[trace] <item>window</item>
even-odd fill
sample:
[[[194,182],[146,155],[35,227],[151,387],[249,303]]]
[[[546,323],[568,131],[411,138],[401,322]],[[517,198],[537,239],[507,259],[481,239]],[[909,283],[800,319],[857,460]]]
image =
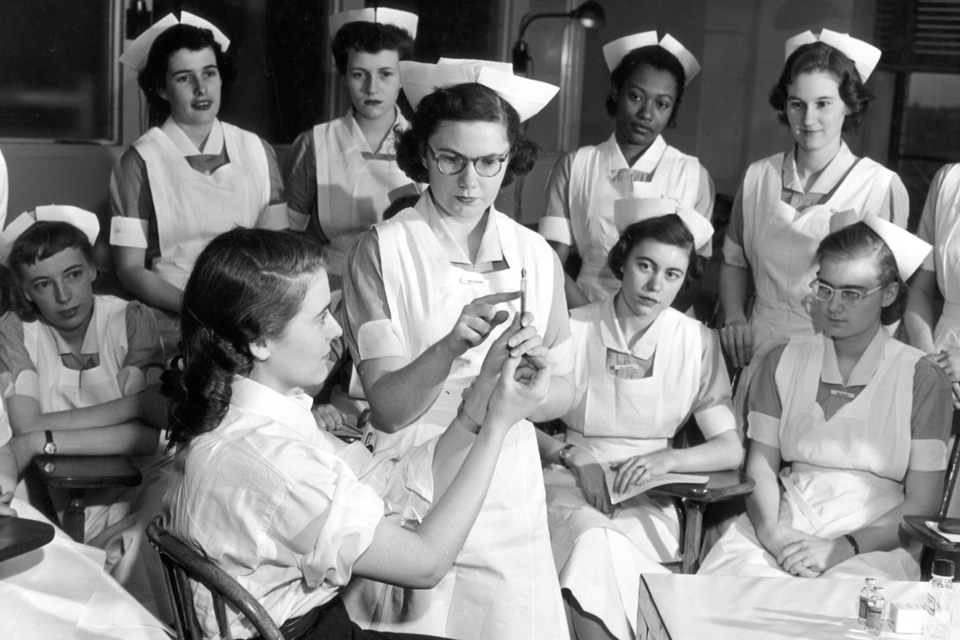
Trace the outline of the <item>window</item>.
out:
[[[66,2],[62,0],[0,0],[0,138],[81,142],[115,142],[117,138],[117,57],[115,44],[119,39],[116,3],[112,0],[88,0]]]

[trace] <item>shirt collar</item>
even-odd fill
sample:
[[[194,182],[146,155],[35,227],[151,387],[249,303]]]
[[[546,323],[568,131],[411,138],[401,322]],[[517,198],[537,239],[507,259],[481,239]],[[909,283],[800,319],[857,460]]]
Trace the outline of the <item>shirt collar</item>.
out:
[[[193,143],[170,115],[160,128],[173,143],[179,152],[185,157],[200,155],[220,155],[223,150],[224,140],[222,126],[219,120],[215,119],[212,127],[202,151]]]
[[[264,416],[294,432],[298,438],[314,441],[319,430],[312,415],[311,410],[313,400],[302,390],[298,389],[286,396],[264,385],[245,377],[236,376],[232,383],[231,404],[247,412]]]
[[[839,183],[856,161],[857,157],[852,153],[845,142],[841,140],[840,149],[833,159],[826,166],[810,188],[805,191],[797,170],[796,159],[796,144],[786,155],[782,170],[782,183],[784,188],[797,193],[824,194],[828,193]]]
[[[662,311],[638,340],[629,348],[627,339],[623,334],[616,316],[615,301],[619,294],[609,296],[601,303],[600,312],[600,334],[602,343],[605,347],[621,353],[628,353],[639,359],[648,360],[655,354],[665,315]]]
[[[354,116],[352,106],[342,118],[345,125],[350,131],[351,135],[361,152],[372,153],[382,153],[392,155],[395,153],[394,145],[395,135],[387,135],[382,142],[380,147],[375,150],[370,148],[365,136],[359,126]],[[390,127],[391,130],[398,126],[405,131],[409,126],[407,121],[403,116],[398,107],[395,106],[395,118],[393,123]]]
[[[504,254],[496,221],[496,211],[492,205],[486,213],[487,218],[476,261],[472,262],[451,233],[442,213],[438,209],[433,199],[432,193],[429,188],[424,196],[420,198],[415,208],[426,221],[433,231],[449,262],[464,264],[477,264],[500,261],[504,259]]]
[[[885,327],[881,326],[853,369],[845,386],[866,386],[871,380],[884,359],[885,347],[891,336]],[[834,341],[824,336],[825,345],[822,362],[821,375],[821,382],[828,384],[843,385],[843,380],[839,370]]]
[[[97,326],[97,311],[98,307],[95,296],[93,302],[93,311],[82,342],[80,351],[78,355],[99,354],[99,344]],[[59,332],[51,328],[51,332],[53,335],[59,355],[66,355],[73,354],[72,349]]]

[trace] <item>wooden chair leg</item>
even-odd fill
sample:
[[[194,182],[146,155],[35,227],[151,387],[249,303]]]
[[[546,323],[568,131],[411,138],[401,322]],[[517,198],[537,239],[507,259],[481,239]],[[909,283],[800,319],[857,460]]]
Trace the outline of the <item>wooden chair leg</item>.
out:
[[[927,582],[931,580],[933,563],[936,550],[925,545],[922,548],[920,559],[921,577],[921,582]]]
[[[84,497],[85,491],[82,489],[70,489],[69,494],[69,503],[63,517],[63,527],[66,533],[74,540],[80,543],[84,543],[85,519],[85,502]]]
[[[684,548],[681,565],[681,574],[695,574],[699,567],[699,557],[702,540],[702,529],[703,515],[705,504],[697,501],[684,500],[685,511]]]

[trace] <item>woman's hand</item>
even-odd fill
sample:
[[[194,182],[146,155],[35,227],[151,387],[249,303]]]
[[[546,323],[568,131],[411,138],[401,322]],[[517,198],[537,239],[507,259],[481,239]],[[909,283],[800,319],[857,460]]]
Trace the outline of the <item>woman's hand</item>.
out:
[[[845,538],[841,537],[829,540],[811,536],[807,539],[799,540],[786,545],[777,556],[777,561],[783,570],[797,576],[808,577],[810,573],[819,575],[836,565],[854,556],[853,548]]]
[[[7,491],[0,494],[0,517],[5,516],[17,517],[17,512],[10,506],[15,493],[12,491]],[[2,491],[2,487],[0,487],[0,491]]]
[[[333,406],[329,404],[319,404],[313,406],[311,411],[319,428],[326,431],[335,431],[343,426],[343,414]]]
[[[628,490],[631,485],[637,485],[644,479],[663,475],[673,470],[677,464],[673,449],[664,449],[652,453],[633,457],[612,467],[617,473],[614,484],[614,488],[617,493],[622,493]]]
[[[577,478],[577,482],[584,496],[585,501],[598,510],[606,514],[612,513],[613,507],[606,488],[604,471],[601,465],[591,453],[585,449],[578,447],[574,447],[567,461],[567,466],[573,471]]]
[[[737,319],[729,322],[719,331],[722,347],[731,359],[733,366],[737,368],[748,366],[753,354],[753,344],[752,333],[746,319]]]
[[[553,365],[543,357],[526,360],[525,372],[517,373],[522,361],[520,357],[510,357],[504,361],[499,380],[490,400],[484,427],[509,428],[524,419],[545,403],[547,396]]]
[[[453,328],[443,339],[451,353],[456,357],[462,356],[468,350],[484,342],[494,328],[508,319],[509,313],[505,310],[497,310],[497,305],[516,299],[520,296],[520,291],[505,293],[499,293],[477,298],[464,307]]]
[[[758,528],[756,531],[759,541],[766,551],[772,555],[783,568],[779,560],[783,557],[783,552],[789,546],[804,541],[813,541],[821,539],[793,528],[778,524],[765,528]],[[800,572],[795,574],[801,577],[818,577],[820,573],[811,568],[796,566]],[[785,567],[784,570],[790,571]]]

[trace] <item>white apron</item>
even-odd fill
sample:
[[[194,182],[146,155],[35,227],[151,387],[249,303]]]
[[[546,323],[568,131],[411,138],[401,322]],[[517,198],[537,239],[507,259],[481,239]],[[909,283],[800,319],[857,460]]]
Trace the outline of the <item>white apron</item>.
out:
[[[833,213],[853,209],[861,219],[865,212],[879,212],[894,174],[868,158],[860,158],[826,202],[798,211],[781,200],[783,153],[749,166],[743,183],[744,249],[754,277],[756,300],[750,320],[754,347],[753,361],[757,362],[778,340],[799,335],[810,335],[823,331],[824,323],[809,285],[816,275],[815,253],[820,242],[829,234],[829,222]]]
[[[792,463],[781,472],[782,493],[779,514],[779,523],[829,540],[859,529],[904,501],[904,484],[910,452],[913,375],[920,352],[891,338],[886,344],[883,359],[872,379],[856,398],[826,420],[816,397],[827,338],[813,337],[794,340],[786,347],[776,374],[777,388],[796,392],[780,394],[783,407],[780,431],[781,458]],[[764,551],[746,514],[720,540],[702,564],[701,573],[710,574],[783,576],[773,557]],[[901,548],[893,551],[864,553],[830,569],[825,577],[863,577],[865,571],[897,580],[917,580],[920,568],[908,552]],[[869,470],[878,458],[899,477],[881,476]]]
[[[341,275],[345,252],[360,233],[382,220],[383,212],[406,186],[412,194],[417,193],[414,184],[397,165],[392,134],[377,152],[372,151],[350,113],[338,120],[315,126],[313,130],[316,170],[317,210],[320,227],[330,243],[327,247],[328,269],[333,275]],[[405,129],[409,125],[399,112],[395,124]]]
[[[368,582],[352,585],[345,597],[351,616],[361,627],[445,636],[466,640],[498,640],[504,638],[551,640],[568,638],[561,596],[550,548],[541,466],[534,427],[526,421],[510,430],[503,445],[492,482],[480,514],[451,570],[433,590],[404,589]],[[487,224],[497,224],[507,270],[479,275],[452,265],[428,224],[415,209],[409,209],[377,227],[385,291],[395,332],[404,338],[412,360],[448,333],[464,307],[476,297],[518,289],[522,267],[527,269],[527,304],[542,335],[550,314],[554,279],[552,251],[542,238],[491,208]],[[395,434],[377,433],[376,449],[397,448],[402,452],[443,432],[455,416],[464,389],[476,378],[488,349],[507,324],[502,325],[481,345],[470,350],[456,361],[440,395],[423,417]],[[513,313],[519,310],[519,299],[502,306]]]
[[[165,620],[172,612],[159,559],[144,537],[144,531],[149,520],[160,513],[160,502],[166,484],[168,458],[162,453],[163,443],[156,454],[132,459],[143,475],[142,485],[130,488],[87,490],[86,495],[88,506],[85,510],[85,540],[106,549],[108,571],[154,614]],[[141,370],[132,368],[122,371],[120,367],[127,353],[126,312],[129,302],[110,296],[96,296],[93,317],[98,339],[99,366],[80,372],[63,366],[52,328],[38,321],[24,323],[24,344],[30,357],[37,366],[41,411],[45,413],[93,406],[135,393],[147,386]]]
[[[614,225],[613,204],[615,200],[632,195],[634,181],[640,178],[636,173],[651,174],[649,181],[661,194],[675,198],[683,205],[694,207],[699,191],[700,165],[696,158],[688,156],[669,146],[659,137],[632,167],[628,168],[613,134],[606,142],[594,147],[582,147],[576,151],[571,169],[569,192],[572,233],[583,262],[577,284],[592,302],[601,300],[620,289],[620,282],[607,267],[607,255],[619,236]]]
[[[152,128],[133,144],[146,164],[156,216],[161,256],[154,261],[151,269],[166,281],[181,289],[185,287],[194,263],[202,249],[216,236],[236,226],[254,228],[269,203],[270,184],[267,154],[259,137],[227,123],[221,123],[229,162],[208,175],[194,170],[167,135],[159,128]]]
[[[618,378],[608,371],[604,319],[615,318],[613,295],[601,303],[574,310],[573,326],[588,322],[589,330],[575,331],[578,367],[587,367],[584,417],[575,408],[564,440],[590,451],[601,463],[616,462],[669,447],[676,432],[690,414],[699,390],[702,353],[701,324],[668,307],[647,331],[657,333],[654,364],[649,377],[631,380]],[[544,471],[552,545],[562,588],[570,591],[584,610],[601,619],[608,631],[618,638],[628,640],[635,634],[640,574],[667,571],[659,563],[677,561],[679,528],[673,502],[641,495],[621,503],[610,518],[587,504],[572,472],[557,468]]]

